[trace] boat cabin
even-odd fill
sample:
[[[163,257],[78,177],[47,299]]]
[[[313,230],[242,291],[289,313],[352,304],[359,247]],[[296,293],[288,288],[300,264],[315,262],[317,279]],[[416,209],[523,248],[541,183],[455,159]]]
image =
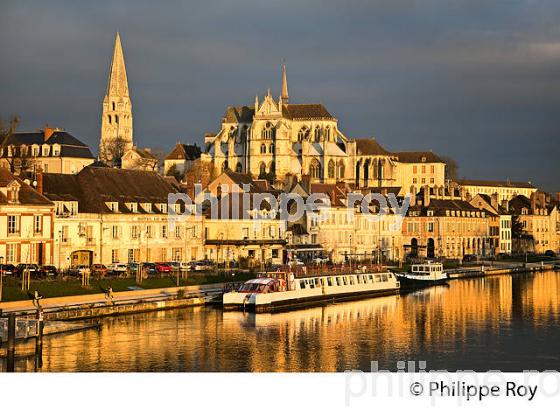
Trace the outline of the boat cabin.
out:
[[[411,269],[411,273],[415,275],[435,275],[439,274],[443,272],[443,265],[440,263],[427,263],[425,264],[418,264],[412,265]]]

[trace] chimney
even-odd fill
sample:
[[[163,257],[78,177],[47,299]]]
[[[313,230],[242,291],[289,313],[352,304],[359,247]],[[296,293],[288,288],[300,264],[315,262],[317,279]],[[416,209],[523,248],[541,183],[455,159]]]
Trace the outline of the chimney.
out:
[[[464,187],[461,187],[460,190],[460,198],[463,202],[465,200],[466,190]]]
[[[410,193],[410,202],[409,206],[416,206],[416,190],[414,186],[411,186]]]
[[[455,188],[450,186],[449,191],[450,200],[454,201],[455,199]]]
[[[502,207],[506,210],[507,213],[509,210],[509,201],[505,199],[503,201],[502,199],[501,205],[502,203]]]
[[[546,194],[543,192],[539,192],[539,197],[540,207],[544,209],[545,207],[546,209]]]
[[[44,128],[43,132],[44,136],[44,141],[48,141],[48,140],[57,130],[56,128],[46,125]]]
[[[537,196],[536,192],[533,192],[531,195],[530,199],[531,203],[531,210],[532,214],[536,214],[537,204]]]
[[[36,178],[36,189],[38,193],[43,194],[43,172],[40,166],[37,171]]]
[[[491,195],[491,206],[496,210],[498,210],[498,193],[496,192]]]
[[[426,184],[423,189],[423,205],[424,207],[428,207],[430,204],[430,189]]]

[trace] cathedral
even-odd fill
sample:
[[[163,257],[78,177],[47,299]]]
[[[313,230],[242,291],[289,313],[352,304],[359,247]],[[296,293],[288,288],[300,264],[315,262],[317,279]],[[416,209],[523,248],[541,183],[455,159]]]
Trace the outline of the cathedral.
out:
[[[116,36],[114,50],[108,80],[106,93],[103,100],[101,124],[101,131],[99,147],[99,155],[101,160],[107,162],[114,161],[116,156],[121,157],[133,147],[133,128],[132,105],[129,93],[128,82],[120,36],[118,32]]]
[[[445,184],[445,163],[431,152],[414,152],[392,153],[387,151],[373,138],[349,138],[338,128],[338,120],[321,104],[293,104],[289,102],[287,74],[284,64],[280,97],[276,100],[269,90],[261,103],[256,95],[253,105],[227,107],[219,133],[205,135],[206,150],[218,172],[228,170],[249,174],[255,178],[266,178],[272,180],[282,180],[291,176],[298,178],[307,177],[313,182],[329,183],[344,182],[359,188],[390,189],[401,194],[418,192],[423,186],[439,187]]]

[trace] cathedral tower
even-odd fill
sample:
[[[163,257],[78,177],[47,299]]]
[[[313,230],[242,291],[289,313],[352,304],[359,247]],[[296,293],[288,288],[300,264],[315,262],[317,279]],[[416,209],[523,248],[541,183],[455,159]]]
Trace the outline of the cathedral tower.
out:
[[[117,32],[111,66],[108,79],[107,90],[103,100],[99,154],[101,160],[106,161],[114,161],[120,159],[121,156],[133,146],[133,129],[132,106],[129,94],[128,83],[121,42],[119,33]]]

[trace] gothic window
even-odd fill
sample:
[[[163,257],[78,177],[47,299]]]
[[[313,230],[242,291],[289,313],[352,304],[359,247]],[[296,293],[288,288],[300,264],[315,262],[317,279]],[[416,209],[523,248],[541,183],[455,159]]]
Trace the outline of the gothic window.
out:
[[[321,166],[318,160],[314,159],[311,163],[309,170],[309,173],[312,178],[316,178],[319,179],[321,175]]]
[[[267,151],[266,145],[264,144],[265,143],[261,144],[260,148],[260,152],[261,154],[265,154]]]
[[[269,153],[274,153],[274,144],[271,144],[269,147]]]
[[[330,140],[330,128],[328,125],[325,129],[325,131],[324,136],[327,141]]]
[[[119,119],[118,115],[115,115],[115,123],[118,124],[119,124]]]
[[[321,134],[321,130],[319,126],[317,126],[314,131],[314,142],[320,142]]]
[[[236,166],[236,172],[241,173],[242,171],[242,165],[239,161]]]
[[[328,164],[328,178],[335,178],[335,166],[333,161],[331,159]]]
[[[345,166],[343,161],[341,160],[340,159],[338,166],[338,178],[340,179],[344,179],[345,177]]]
[[[273,139],[274,135],[274,130],[273,125],[269,122],[267,122],[264,129],[263,128],[261,135],[263,140],[264,139]]]
[[[236,141],[238,143],[242,142],[240,141],[242,140],[246,140],[248,132],[248,127],[247,125],[243,125],[242,129],[241,127],[241,132],[239,133],[238,134]]]
[[[301,142],[308,139],[310,130],[305,126],[304,126],[299,130],[298,135],[298,142]]]
[[[112,119],[111,115],[108,115],[108,123],[111,124],[112,124]]]
[[[116,105],[114,101],[112,104],[112,110],[115,111],[116,107]]]
[[[228,169],[228,162],[227,160],[225,161],[224,162],[222,166],[222,171],[224,171]]]
[[[228,136],[231,138],[236,136],[236,131],[237,131],[236,127],[232,126],[231,125],[230,131],[229,129]]]
[[[266,166],[262,161],[259,166],[259,177],[266,175]]]

